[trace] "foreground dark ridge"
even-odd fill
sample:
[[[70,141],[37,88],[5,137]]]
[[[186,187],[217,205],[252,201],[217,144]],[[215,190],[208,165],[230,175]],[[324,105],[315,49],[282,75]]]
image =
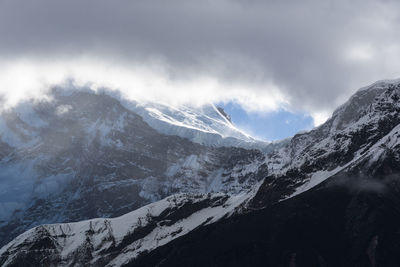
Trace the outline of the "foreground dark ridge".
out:
[[[388,183],[366,185],[362,178],[352,184],[347,181],[357,177],[332,177],[328,183],[291,199],[276,204],[264,209],[218,222],[195,230],[190,233],[155,250],[144,254],[126,266],[295,266],[299,267],[318,266],[400,266],[400,186],[398,174],[396,180]]]

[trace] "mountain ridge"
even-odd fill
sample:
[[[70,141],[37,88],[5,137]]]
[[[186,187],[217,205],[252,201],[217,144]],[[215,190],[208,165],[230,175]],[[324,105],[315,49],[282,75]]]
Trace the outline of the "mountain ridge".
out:
[[[400,83],[388,82],[370,86],[367,90],[359,90],[344,104],[338,108],[327,122],[309,132],[298,134],[286,142],[264,153],[243,149],[230,159],[226,169],[233,171],[229,174],[233,177],[245,169],[247,182],[237,185],[243,189],[222,198],[234,198],[246,192],[251,192],[237,212],[206,225],[201,225],[172,241],[146,250],[126,262],[115,264],[117,266],[124,264],[160,264],[160,266],[183,266],[202,262],[195,253],[194,246],[204,246],[201,240],[195,237],[206,235],[209,230],[221,239],[211,239],[219,253],[224,246],[221,242],[227,238],[224,233],[241,231],[248,232],[246,218],[253,218],[262,213],[259,224],[253,220],[255,228],[263,231],[266,243],[262,243],[253,233],[254,249],[258,246],[271,252],[264,255],[257,249],[254,265],[263,265],[263,259],[270,261],[275,266],[286,266],[292,261],[302,266],[317,263],[321,266],[350,266],[377,263],[370,260],[371,253],[378,255],[379,260],[384,260],[384,255],[379,246],[369,249],[376,235],[386,242],[380,246],[390,252],[397,247],[389,234],[395,234],[398,229],[388,221],[379,218],[376,214],[386,214],[383,218],[389,218],[400,223],[400,200],[395,193],[399,191],[400,157]],[[24,249],[29,252],[30,247],[39,244],[45,238],[53,237],[39,234],[32,237],[34,242],[20,244],[13,241],[2,249],[1,258],[3,262],[13,263],[30,258],[23,254],[18,254],[18,249]],[[275,238],[273,232],[262,230],[267,218],[281,218],[276,233],[287,231],[296,234],[287,225],[296,226],[295,222],[304,227],[316,243],[308,242],[303,235],[292,239],[297,243],[292,246],[284,245],[292,238],[287,235],[281,235]],[[338,250],[343,259],[349,260],[345,265],[335,253],[329,251],[329,246],[321,245],[322,240],[318,236],[323,232],[316,232],[304,222],[310,222],[310,217],[338,234],[339,239],[329,235],[336,250],[342,241],[350,252]],[[204,258],[208,264],[226,265],[234,259],[232,253],[229,259],[225,257],[226,263],[216,260],[219,256],[207,250],[209,257]],[[331,210],[337,215],[338,226],[332,225],[327,221],[315,216],[327,216],[335,222],[335,217],[326,213],[336,200],[339,205]],[[366,234],[361,239],[340,226],[344,224],[350,229]],[[194,170],[200,167],[189,156],[188,166]],[[279,252],[268,245],[276,241],[283,250]],[[250,260],[252,253],[246,254],[242,245],[238,251],[243,250],[243,260]],[[400,263],[392,253],[387,262]],[[213,227],[222,227],[223,231],[219,234],[213,231]],[[182,257],[182,262],[174,255],[179,252]],[[386,223],[388,227],[388,233],[381,227]],[[180,219],[182,223],[188,219],[189,215]],[[190,177],[193,171],[188,171],[185,176]],[[91,264],[90,257],[84,263]],[[322,231],[327,228],[315,227]],[[228,184],[232,185],[232,181],[227,179]],[[169,238],[175,233],[170,231]],[[238,162],[244,162],[241,168]],[[314,210],[314,216],[308,209]],[[285,263],[279,263],[280,257]],[[232,241],[232,245],[237,246],[237,243]],[[301,244],[306,244],[302,251]],[[197,205],[189,205],[192,209]],[[74,259],[66,257],[66,261]],[[227,248],[237,249],[228,245]],[[321,251],[318,246],[326,250]],[[326,195],[330,196],[324,201]],[[386,203],[383,207],[380,203]],[[224,210],[222,203],[222,215]]]
[[[20,116],[19,110],[11,110],[2,116],[4,129],[8,131],[7,139],[2,135],[3,156],[0,160],[0,167],[2,171],[0,182],[0,201],[2,208],[0,212],[0,238],[3,242],[38,224],[87,219],[95,217],[103,217],[118,216],[147,204],[161,199],[175,193],[204,193],[216,191],[238,193],[256,183],[262,178],[254,170],[254,165],[263,160],[263,154],[255,150],[247,150],[242,148],[205,146],[181,137],[162,134],[149,126],[139,115],[124,107],[120,101],[106,94],[96,94],[92,92],[78,91],[53,95],[53,101],[39,102],[29,108],[28,116]]]

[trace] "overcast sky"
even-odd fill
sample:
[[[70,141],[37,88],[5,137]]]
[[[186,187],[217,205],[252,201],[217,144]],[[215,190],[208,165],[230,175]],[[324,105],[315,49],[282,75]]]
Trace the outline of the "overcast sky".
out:
[[[400,6],[397,1],[382,0],[324,1],[260,1],[256,0],[238,1],[200,1],[184,0],[180,1],[82,0],[57,1],[51,0],[0,0],[0,92],[12,101],[16,101],[22,96],[38,94],[50,84],[58,83],[67,77],[75,79],[77,83],[93,82],[93,86],[106,86],[121,90],[133,97],[159,98],[164,101],[203,103],[208,102],[234,102],[247,111],[261,113],[283,110],[301,114],[311,114],[316,124],[323,121],[332,110],[345,100],[360,87],[381,79],[400,78]]]

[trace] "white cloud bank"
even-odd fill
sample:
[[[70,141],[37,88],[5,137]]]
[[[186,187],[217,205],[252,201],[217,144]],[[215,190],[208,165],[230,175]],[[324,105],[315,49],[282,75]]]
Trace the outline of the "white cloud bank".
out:
[[[291,111],[311,114],[316,124],[323,122],[332,111],[360,87],[381,79],[400,78],[400,11],[400,2],[389,0],[305,0],[301,1],[217,0],[212,1],[178,0],[166,1],[160,0],[140,1],[114,0],[60,1],[46,0],[27,1],[17,0],[1,0],[0,8],[0,92],[10,105],[24,97],[41,96],[48,87],[71,78],[79,85],[90,83],[93,88],[105,86],[121,91],[130,98],[153,99],[169,102],[200,104],[208,102],[235,101],[249,111],[266,112],[283,108]]]
[[[60,85],[70,81],[77,86],[87,86],[95,90],[105,88],[118,91],[126,98],[143,101],[154,101],[175,104],[184,104],[201,105],[211,103],[232,101],[239,104],[245,109],[251,112],[266,112],[275,110],[289,104],[275,84],[263,84],[261,88],[253,88],[261,85],[252,85],[222,81],[210,75],[202,75],[184,80],[172,78],[165,68],[160,64],[153,63],[145,66],[127,66],[118,62],[113,62],[90,58],[82,57],[69,60],[53,61],[26,59],[13,60],[9,62],[0,63],[0,93],[5,103],[5,107],[11,106],[27,98],[37,98],[44,97],[53,86]]]

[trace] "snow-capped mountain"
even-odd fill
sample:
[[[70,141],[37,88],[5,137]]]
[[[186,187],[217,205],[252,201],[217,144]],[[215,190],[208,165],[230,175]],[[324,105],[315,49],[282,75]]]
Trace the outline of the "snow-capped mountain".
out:
[[[175,193],[197,193],[220,192],[235,194],[248,189],[262,179],[257,172],[257,166],[265,157],[260,151],[229,147],[216,147],[201,145],[180,137],[162,134],[152,128],[136,113],[122,105],[120,101],[106,94],[98,94],[85,90],[58,90],[53,91],[50,101],[24,103],[0,115],[1,136],[0,183],[0,241],[5,242],[22,232],[38,224],[72,221],[101,217],[118,216]]]
[[[124,102],[125,106],[141,116],[146,123],[161,133],[169,135],[174,135],[186,138],[193,142],[206,145],[219,146],[231,146],[249,148],[266,149],[269,144],[268,142],[257,140],[235,127],[230,118],[221,107],[217,107],[211,104],[198,107],[193,106],[181,105],[176,106],[152,102]]]
[[[213,224],[197,228],[189,234],[141,255],[131,262],[131,266],[338,266],[396,266],[400,264],[399,252],[400,209],[400,81],[385,81],[376,83],[360,90],[343,105],[337,109],[326,123],[310,132],[297,135],[286,145],[268,154],[264,163],[266,177],[253,198],[242,212],[231,218],[223,219]]]
[[[343,105],[337,109],[326,123],[306,133],[295,135],[288,144],[271,153],[266,157],[269,175],[264,181],[257,199],[261,203],[279,200],[283,196],[288,197],[296,195],[313,187],[335,174],[354,168],[362,164],[366,166],[366,162],[383,160],[386,154],[385,150],[397,149],[398,141],[398,125],[400,121],[400,82],[378,82],[370,86],[358,91]],[[375,175],[365,170],[366,175]],[[275,191],[270,194],[266,192]]]
[[[147,174],[142,176],[139,190],[156,195],[153,187],[166,189],[159,197],[177,192],[201,193],[206,192],[223,192],[226,196],[220,194],[203,196],[198,199],[213,199],[217,196],[227,201],[222,205],[210,203],[205,209],[213,214],[211,221],[197,220],[194,228],[190,211],[178,219],[186,233],[175,239],[176,232],[170,230],[158,245],[158,233],[163,233],[163,219],[157,220],[157,227],[133,240],[128,238],[125,246],[110,258],[102,255],[107,238],[99,243],[103,235],[99,228],[90,232],[90,220],[71,227],[70,238],[53,229],[68,229],[68,224],[45,226],[28,231],[1,249],[1,262],[9,264],[29,262],[39,263],[35,257],[45,250],[49,258],[49,264],[70,263],[82,250],[82,246],[72,246],[75,251],[67,251],[75,236],[89,238],[87,258],[81,264],[98,265],[113,264],[113,259],[126,256],[128,249],[131,256],[125,261],[114,263],[118,266],[126,263],[133,266],[243,265],[272,266],[375,266],[381,261],[392,267],[400,264],[396,251],[400,220],[400,87],[399,81],[382,81],[357,91],[347,102],[337,109],[326,123],[308,132],[302,133],[276,146],[271,147],[265,152],[236,148],[204,146],[181,138],[161,134],[150,127],[141,120],[134,122],[147,131],[137,138],[127,134],[135,131],[134,127],[116,133],[108,132],[95,143],[97,147],[122,142],[124,150],[131,144],[140,144],[146,148],[155,146],[153,138],[146,139],[150,134],[169,143],[168,151],[176,157],[163,155],[158,149],[143,149],[127,154],[136,165],[141,155],[159,155],[170,160],[159,172],[161,176]],[[110,216],[114,216],[106,206],[119,207],[119,203],[112,203],[119,195],[130,196],[125,190],[133,178],[120,179],[116,172],[122,167],[130,164],[117,165],[115,149],[108,148],[105,158],[94,158],[90,170],[102,169],[101,174],[80,173],[78,178],[92,177],[87,184],[80,183],[78,189],[70,190],[80,203],[84,200],[92,205],[100,203],[96,210]],[[44,204],[37,205],[11,224],[30,226],[24,222],[28,214],[44,214],[43,207],[60,208],[40,199]],[[99,97],[118,102],[107,96],[87,95],[93,101],[78,113],[74,119],[83,118],[88,121],[99,121],[98,115],[88,118],[87,108],[97,102]],[[103,117],[126,112],[135,118],[141,118],[121,105],[116,105],[122,107],[113,113],[103,108]],[[85,216],[85,212],[73,206],[68,206],[62,211]],[[12,147],[4,142],[4,159],[11,157],[5,152],[15,153]],[[113,162],[114,172],[109,176],[106,166],[98,162]],[[93,191],[96,187],[107,188],[111,179],[113,193],[104,194],[107,190]],[[148,244],[149,237],[151,246],[144,249],[135,246],[140,243]],[[74,198],[62,192],[62,199],[73,202]],[[77,99],[70,98],[61,105],[72,105]],[[149,177],[160,177],[147,188]],[[89,155],[101,154],[101,149],[89,150]],[[143,165],[150,174],[155,165]],[[105,204],[97,199],[98,194],[109,201]],[[106,219],[96,219],[97,224],[101,225]],[[124,231],[124,236],[130,236],[132,232]],[[154,218],[160,215],[155,212],[150,217]],[[94,134],[84,133],[85,138]],[[123,141],[126,134],[130,141]],[[157,203],[171,202],[167,199]],[[191,202],[191,211],[196,202]],[[88,143],[86,138],[80,144]],[[45,153],[56,148],[50,147]],[[96,124],[97,129],[105,129]],[[87,206],[82,210],[92,210]],[[136,241],[143,237],[145,241]],[[203,256],[198,250],[204,250]],[[75,129],[82,129],[79,124]]]

